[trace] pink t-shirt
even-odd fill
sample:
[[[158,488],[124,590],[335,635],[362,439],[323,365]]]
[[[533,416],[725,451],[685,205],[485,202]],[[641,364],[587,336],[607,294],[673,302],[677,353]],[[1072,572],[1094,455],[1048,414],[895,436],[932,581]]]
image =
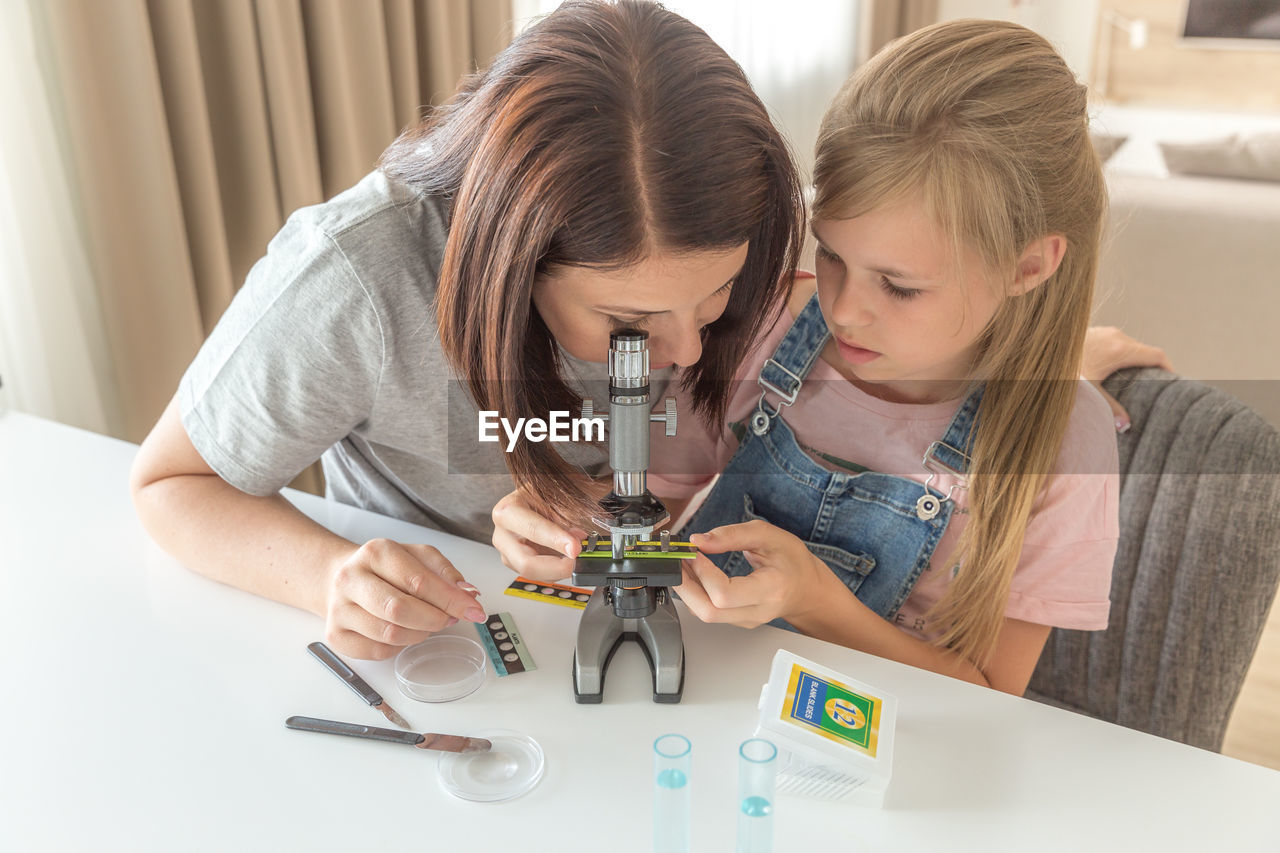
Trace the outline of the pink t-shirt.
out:
[[[1111,572],[1118,539],[1118,461],[1113,416],[1105,400],[1090,383],[1081,380],[1056,466],[1033,507],[1005,613],[1008,618],[1069,629],[1098,630],[1107,626]],[[893,404],[863,392],[820,358],[811,370],[794,405],[781,412],[802,447],[876,471],[923,481],[930,475],[920,465],[928,444],[943,437],[962,400],[925,404]],[[648,477],[651,490],[658,495],[684,499],[698,494],[730,460],[740,443],[729,426],[714,434],[693,416],[681,420],[678,438],[654,439],[655,468]],[[922,639],[931,633],[924,615],[942,596],[952,576],[952,557],[967,519],[965,490],[955,489],[956,508],[928,567],[896,616],[896,624]],[[756,408],[762,388],[754,380],[795,318],[787,311],[744,363],[728,409],[728,424],[743,423]],[[939,474],[930,485],[945,495],[957,481],[955,477]],[[686,400],[680,400],[680,412],[692,412]],[[819,458],[817,462],[836,471],[841,468]]]

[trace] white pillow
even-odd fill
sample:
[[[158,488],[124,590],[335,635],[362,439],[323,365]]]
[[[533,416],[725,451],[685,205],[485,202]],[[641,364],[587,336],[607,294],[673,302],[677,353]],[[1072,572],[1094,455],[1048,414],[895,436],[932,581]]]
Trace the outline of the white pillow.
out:
[[[1091,132],[1090,137],[1092,144],[1101,162],[1106,163],[1110,158],[1128,138],[1128,136],[1108,134],[1097,132]]]
[[[1280,182],[1280,133],[1260,133],[1247,136],[1236,134],[1227,138],[1184,143],[1162,142],[1158,143],[1168,169],[1171,173],[1235,178],[1262,181]]]

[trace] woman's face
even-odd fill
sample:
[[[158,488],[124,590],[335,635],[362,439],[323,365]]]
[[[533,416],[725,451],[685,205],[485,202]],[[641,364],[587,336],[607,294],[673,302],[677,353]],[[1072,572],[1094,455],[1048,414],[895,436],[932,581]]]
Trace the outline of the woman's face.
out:
[[[811,226],[818,243],[815,263],[820,306],[833,336],[837,370],[872,394],[901,402],[941,400],[958,391],[971,372],[979,337],[1002,302],[988,281],[985,266],[973,251],[963,250],[958,269],[946,231],[928,216],[922,199],[910,199],[849,219],[815,219]]]
[[[532,302],[556,340],[570,355],[588,362],[607,362],[611,330],[627,327],[649,331],[650,366],[653,370],[672,365],[686,367],[698,362],[702,352],[701,329],[721,316],[729,300],[732,287],[746,260],[749,243],[724,251],[704,251],[652,255],[633,266],[607,271],[583,267],[557,267],[533,283]]]

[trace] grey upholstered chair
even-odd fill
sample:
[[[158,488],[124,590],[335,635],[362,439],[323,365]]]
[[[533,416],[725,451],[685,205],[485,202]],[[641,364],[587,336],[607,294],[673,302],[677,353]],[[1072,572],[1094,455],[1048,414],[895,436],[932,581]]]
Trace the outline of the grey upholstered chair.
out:
[[[1054,629],[1031,679],[1027,697],[1207,749],[1220,751],[1228,720],[1259,639],[1280,578],[1280,433],[1245,405],[1223,391],[1155,369],[1121,371],[1103,383],[1131,414],[1132,429],[1118,438],[1121,479],[1119,544],[1113,572],[1109,629],[1099,633]]]

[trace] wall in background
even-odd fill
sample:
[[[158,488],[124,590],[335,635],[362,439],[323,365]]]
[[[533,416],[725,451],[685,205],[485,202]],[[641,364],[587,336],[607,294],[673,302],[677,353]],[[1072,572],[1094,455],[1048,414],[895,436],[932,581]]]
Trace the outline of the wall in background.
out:
[[[1095,23],[1100,0],[1083,0],[1068,2],[1061,0],[938,0],[938,16],[940,21],[962,18],[987,18],[1013,21],[1036,31],[1052,43],[1081,80],[1088,80],[1093,58]],[[1168,4],[1170,0],[1156,0]]]
[[[1107,102],[1233,111],[1280,112],[1280,49],[1252,46],[1236,49],[1218,46],[1204,47],[1178,39],[1185,7],[1183,0],[1082,0],[1078,3],[1061,0],[939,0],[939,20],[972,17],[1011,20],[1035,30],[1052,42],[1079,77],[1097,90],[1105,90]],[[1108,12],[1146,22],[1148,35],[1144,48],[1133,48],[1124,29],[1099,27],[1100,17]]]
[[[1123,31],[1112,28],[1106,63],[1102,55],[1108,37],[1100,27],[1094,44],[1097,57],[1090,74],[1095,90],[1101,86],[1104,71],[1106,96],[1109,102],[1157,104],[1166,106],[1255,111],[1280,111],[1280,42],[1277,47],[1199,47],[1179,39],[1185,3],[1172,0],[1097,0],[1100,13],[1115,12],[1127,18],[1147,21],[1149,36],[1146,45],[1139,50],[1131,47]]]
[[[861,8],[860,0],[790,0],[786,4],[770,0],[664,0],[663,5],[702,28],[741,66],[789,144],[805,182],[811,178],[818,126],[832,98],[857,65]],[[560,0],[513,0],[517,33],[538,17],[558,7]]]

